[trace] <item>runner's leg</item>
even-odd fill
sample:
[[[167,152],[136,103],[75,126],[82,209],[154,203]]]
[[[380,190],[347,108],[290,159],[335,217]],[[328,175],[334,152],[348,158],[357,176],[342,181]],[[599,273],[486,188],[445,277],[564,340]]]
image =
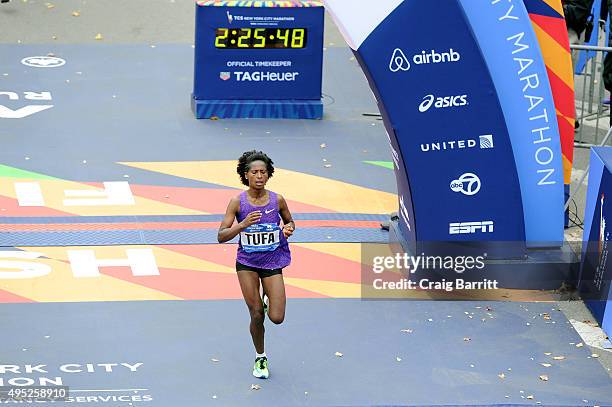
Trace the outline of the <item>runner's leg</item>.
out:
[[[242,270],[237,272],[238,277],[243,296],[248,307],[251,319],[250,324],[250,331],[256,352],[260,354],[264,353],[264,312],[259,290],[260,281],[257,272],[244,270]]]
[[[285,316],[286,302],[286,298],[284,282],[282,274],[278,274],[271,276],[262,278],[262,284],[265,292],[269,299],[268,319],[276,324],[281,324],[283,321]]]

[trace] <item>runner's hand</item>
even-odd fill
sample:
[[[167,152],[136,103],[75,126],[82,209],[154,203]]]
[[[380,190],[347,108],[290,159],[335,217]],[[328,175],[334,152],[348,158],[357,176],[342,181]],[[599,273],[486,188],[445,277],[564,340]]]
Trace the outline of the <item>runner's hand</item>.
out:
[[[249,213],[245,219],[241,222],[240,223],[241,227],[244,229],[254,224],[256,224],[260,221],[262,214],[261,216],[261,211],[254,211],[250,213]]]
[[[287,224],[283,226],[283,230],[282,230],[285,237],[286,238],[290,237],[293,233],[294,229],[291,225]]]

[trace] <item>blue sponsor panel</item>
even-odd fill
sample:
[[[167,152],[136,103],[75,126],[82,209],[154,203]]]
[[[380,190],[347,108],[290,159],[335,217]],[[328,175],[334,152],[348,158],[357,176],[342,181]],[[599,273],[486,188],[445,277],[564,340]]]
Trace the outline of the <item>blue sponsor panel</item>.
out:
[[[525,252],[522,202],[512,146],[494,84],[470,27],[457,1],[432,0],[428,1],[403,1],[390,11],[357,46],[356,53],[378,101],[390,138],[400,193],[408,210],[407,196],[411,197],[413,213],[410,231],[419,242],[467,242],[466,247],[486,248],[497,242],[504,242],[501,257],[521,257]],[[423,17],[436,14],[436,24]],[[345,31],[349,22],[343,21]]]
[[[502,2],[475,2],[471,0],[459,0],[475,36],[476,43],[480,48],[494,84],[507,126],[520,183],[526,238],[528,247],[560,247],[563,241],[564,209],[564,189],[562,156],[555,107],[546,69],[529,16],[522,0],[510,0]]]
[[[610,241],[612,226],[612,177],[612,148],[606,147],[599,147],[591,149],[587,197],[587,204],[585,210],[585,221],[579,287],[582,297],[601,327],[608,335],[612,334],[612,266],[610,256]]]
[[[192,106],[197,118],[221,117],[302,118],[321,118],[323,113],[321,98],[323,28],[324,10],[322,6],[305,6],[300,1],[288,2],[293,7],[261,7],[221,6],[215,2],[206,1],[196,4],[195,65],[193,99]],[[274,5],[278,2],[262,2],[262,6],[269,3]]]

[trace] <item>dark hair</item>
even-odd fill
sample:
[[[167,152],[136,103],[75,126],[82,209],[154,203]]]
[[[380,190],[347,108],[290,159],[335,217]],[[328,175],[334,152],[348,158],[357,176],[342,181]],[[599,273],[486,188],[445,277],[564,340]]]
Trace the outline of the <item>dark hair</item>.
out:
[[[238,160],[237,171],[241,179],[241,181],[244,185],[249,186],[248,181],[244,174],[248,171],[251,163],[255,161],[262,161],[266,164],[268,176],[269,178],[273,176],[274,171],[273,162],[264,152],[260,151],[253,150],[251,151],[244,152]]]

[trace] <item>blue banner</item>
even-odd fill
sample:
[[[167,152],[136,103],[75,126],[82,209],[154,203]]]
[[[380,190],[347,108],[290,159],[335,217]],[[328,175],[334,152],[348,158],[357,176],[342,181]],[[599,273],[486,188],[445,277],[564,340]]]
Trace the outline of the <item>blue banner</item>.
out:
[[[376,96],[390,136],[400,194],[404,206],[408,207],[404,190],[409,189],[413,207],[412,232],[419,241],[465,241],[472,242],[501,241],[524,242],[522,201],[512,147],[495,87],[477,44],[457,0],[403,1],[358,45],[357,53]],[[514,253],[508,252],[508,256],[521,255],[521,245],[512,245]],[[436,15],[436,25],[422,16]]]
[[[562,156],[555,107],[546,69],[529,16],[522,0],[510,0],[502,2],[475,2],[471,0],[460,0],[492,77],[509,133],[519,178],[524,211],[525,231],[528,246],[560,246],[563,240],[563,210],[564,198]]]

